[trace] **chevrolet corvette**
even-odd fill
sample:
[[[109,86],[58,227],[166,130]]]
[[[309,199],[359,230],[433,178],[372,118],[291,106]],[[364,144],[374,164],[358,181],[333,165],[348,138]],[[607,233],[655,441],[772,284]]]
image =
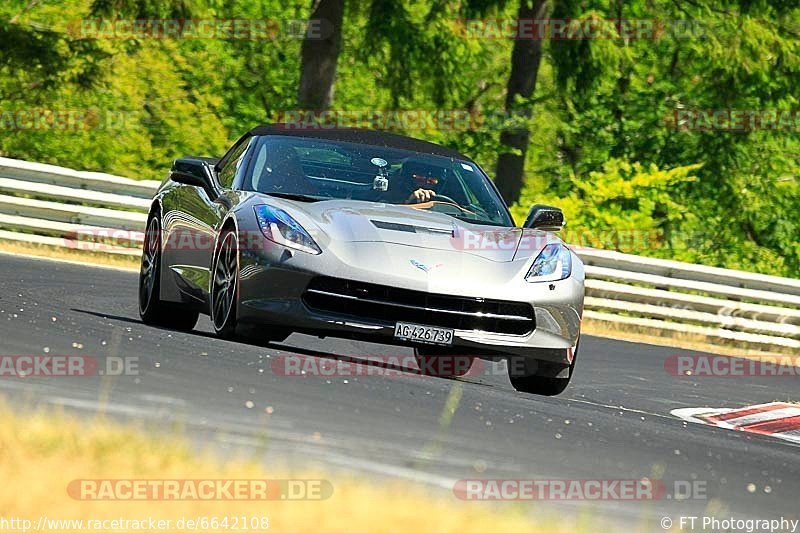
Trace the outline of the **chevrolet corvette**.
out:
[[[188,157],[177,159],[152,201],[145,234],[139,286],[139,311],[146,324],[186,330],[194,328],[201,313],[209,315],[216,335],[230,339],[248,327],[266,340],[280,342],[293,333],[350,338],[413,347],[420,368],[429,374],[452,377],[465,374],[475,359],[506,360],[511,383],[518,391],[551,396],[563,392],[573,375],[578,349],[584,294],[584,269],[580,258],[555,235],[565,223],[562,212],[553,206],[534,205],[522,227],[518,227],[492,181],[474,161],[450,148],[399,135],[358,129],[293,129],[284,125],[259,126],[241,137],[222,158]],[[444,357],[458,357],[467,364],[442,366],[428,364]]]

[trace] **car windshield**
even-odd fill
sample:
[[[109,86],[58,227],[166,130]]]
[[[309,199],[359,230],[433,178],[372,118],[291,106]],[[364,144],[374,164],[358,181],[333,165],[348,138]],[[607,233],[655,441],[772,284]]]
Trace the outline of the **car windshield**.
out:
[[[432,211],[446,214],[471,223],[509,227],[514,225],[505,205],[481,169],[470,161],[366,144],[285,136],[265,136],[258,139],[242,184],[242,189],[293,199],[311,201],[346,199],[402,205],[415,209]]]

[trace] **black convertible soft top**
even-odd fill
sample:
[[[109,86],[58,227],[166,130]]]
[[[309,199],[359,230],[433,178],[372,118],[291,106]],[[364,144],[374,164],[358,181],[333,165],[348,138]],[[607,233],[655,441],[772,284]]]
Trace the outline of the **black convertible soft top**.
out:
[[[352,128],[305,127],[295,124],[271,124],[258,126],[250,131],[250,135],[280,135],[333,140],[405,150],[469,161],[473,161],[454,149],[438,145],[430,142],[401,135],[382,131]]]

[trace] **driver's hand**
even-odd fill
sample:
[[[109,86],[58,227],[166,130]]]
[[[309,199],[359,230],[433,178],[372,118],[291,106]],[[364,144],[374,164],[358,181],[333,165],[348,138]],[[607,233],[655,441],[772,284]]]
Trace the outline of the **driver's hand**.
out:
[[[421,203],[431,201],[437,194],[432,190],[424,189],[420,188],[411,193],[411,194],[407,200],[407,203]]]

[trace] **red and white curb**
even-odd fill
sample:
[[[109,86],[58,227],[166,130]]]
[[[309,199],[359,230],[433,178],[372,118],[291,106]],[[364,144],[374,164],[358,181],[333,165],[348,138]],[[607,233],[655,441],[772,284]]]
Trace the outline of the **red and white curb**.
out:
[[[733,409],[727,408],[683,408],[671,410],[671,414],[689,422],[699,423],[734,430],[766,435],[800,444],[800,405],[780,402],[763,404]]]

